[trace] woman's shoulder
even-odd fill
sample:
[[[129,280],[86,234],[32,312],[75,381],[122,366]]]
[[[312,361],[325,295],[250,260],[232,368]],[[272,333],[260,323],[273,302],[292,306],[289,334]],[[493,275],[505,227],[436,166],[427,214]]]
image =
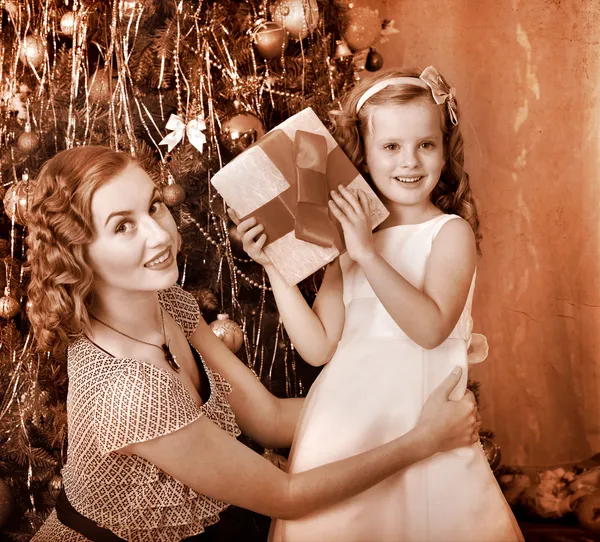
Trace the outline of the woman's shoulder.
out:
[[[188,337],[192,335],[196,328],[201,314],[198,303],[194,296],[189,292],[184,290],[180,285],[176,284],[164,290],[158,292],[160,302],[163,307],[180,326]]]

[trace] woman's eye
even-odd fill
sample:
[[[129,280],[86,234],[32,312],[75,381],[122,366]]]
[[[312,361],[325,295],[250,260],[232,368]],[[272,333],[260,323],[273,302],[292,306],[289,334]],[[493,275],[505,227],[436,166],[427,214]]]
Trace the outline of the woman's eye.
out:
[[[150,207],[150,213],[152,214],[156,213],[160,211],[164,205],[163,201],[161,200],[155,200]]]
[[[117,233],[126,233],[130,231],[133,227],[133,223],[129,221],[125,221],[120,223],[117,227],[115,231]]]

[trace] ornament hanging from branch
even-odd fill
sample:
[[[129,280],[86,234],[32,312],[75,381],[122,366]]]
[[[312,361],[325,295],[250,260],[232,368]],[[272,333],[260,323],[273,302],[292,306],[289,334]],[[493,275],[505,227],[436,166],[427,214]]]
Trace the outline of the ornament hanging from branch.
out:
[[[287,47],[288,43],[288,32],[278,24],[274,22],[258,21],[256,26],[252,33],[252,37],[256,47],[261,56],[268,60],[281,56]]]
[[[237,323],[229,318],[229,314],[217,314],[217,320],[209,324],[210,327],[215,335],[220,338],[223,342],[232,352],[236,353],[241,348],[243,341],[243,333]]]
[[[247,149],[266,133],[265,127],[260,119],[250,112],[237,112],[226,117],[222,124],[220,138],[221,142],[227,150],[236,155]]]
[[[206,124],[203,115],[199,115],[191,120],[186,124],[182,118],[178,115],[171,114],[171,115],[166,125],[166,129],[171,132],[159,142],[159,145],[167,145],[168,152],[171,152],[174,147],[181,141],[185,133],[189,141],[199,152],[203,153],[203,147],[206,142],[206,137],[203,132],[206,128]]]
[[[45,43],[39,35],[34,34],[30,34],[23,39],[19,54],[19,58],[23,64],[31,66],[36,69],[40,67],[44,61],[45,49]]]
[[[180,205],[185,201],[185,191],[181,185],[176,182],[172,174],[168,174],[168,184],[162,188],[162,193],[164,201],[167,206],[172,207]]]
[[[27,216],[31,204],[32,192],[33,187],[29,180],[28,172],[22,174],[22,180],[12,184],[7,191],[3,199],[4,207],[5,212],[9,218],[18,224],[23,226],[26,224]]]
[[[319,20],[319,12],[318,5],[316,0],[276,0],[271,8],[271,13],[273,21],[286,30],[292,38],[299,40],[304,38],[314,31],[318,24]]]
[[[60,24],[61,29],[62,33],[68,36],[72,36],[74,31],[76,13],[72,11],[68,11],[61,17]]]

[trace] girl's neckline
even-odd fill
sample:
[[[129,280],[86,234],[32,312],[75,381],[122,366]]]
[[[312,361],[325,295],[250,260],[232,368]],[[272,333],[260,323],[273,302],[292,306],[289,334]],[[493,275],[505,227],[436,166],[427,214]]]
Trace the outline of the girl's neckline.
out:
[[[429,223],[443,216],[450,216],[445,213],[441,213],[423,222],[411,224],[397,224],[388,226],[384,228],[378,229],[372,233],[377,233],[391,229],[401,227],[418,227]]]

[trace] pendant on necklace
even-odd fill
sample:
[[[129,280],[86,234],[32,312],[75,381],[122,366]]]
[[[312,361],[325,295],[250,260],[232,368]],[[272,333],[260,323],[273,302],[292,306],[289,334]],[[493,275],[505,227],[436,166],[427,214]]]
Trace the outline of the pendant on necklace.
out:
[[[168,345],[164,342],[161,347],[165,356],[165,358],[171,368],[176,372],[180,372],[180,366],[177,361],[176,357],[171,352]]]

